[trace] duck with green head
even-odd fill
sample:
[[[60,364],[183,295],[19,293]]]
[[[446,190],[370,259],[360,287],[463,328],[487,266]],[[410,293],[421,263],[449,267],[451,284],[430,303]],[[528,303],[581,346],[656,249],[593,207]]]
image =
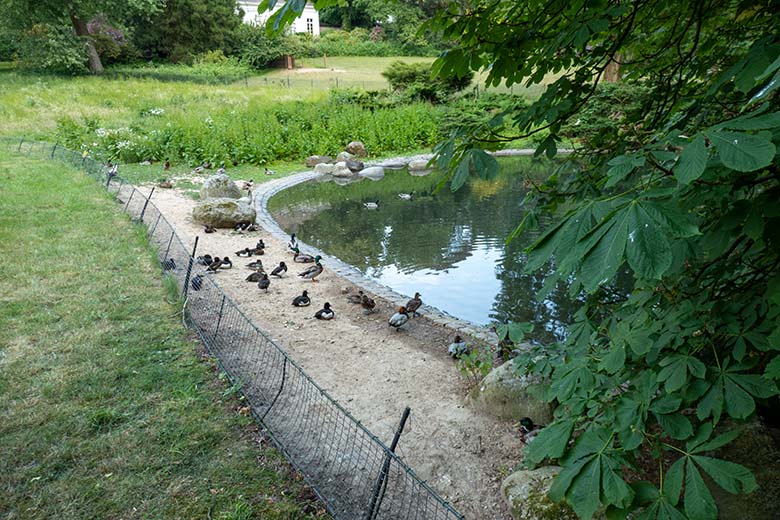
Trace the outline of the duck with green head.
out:
[[[299,276],[305,279],[309,279],[314,282],[317,276],[319,276],[324,270],[324,269],[320,262],[321,258],[318,254],[314,259],[315,264],[299,274]]]

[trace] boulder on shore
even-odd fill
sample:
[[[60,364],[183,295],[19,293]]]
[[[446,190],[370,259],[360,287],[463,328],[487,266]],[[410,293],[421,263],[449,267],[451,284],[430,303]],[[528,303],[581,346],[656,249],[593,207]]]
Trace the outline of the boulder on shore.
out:
[[[509,507],[510,513],[515,520],[577,520],[577,516],[569,505],[565,503],[555,503],[547,496],[554,479],[562,469],[557,466],[544,466],[534,470],[522,470],[511,474],[502,482],[501,492]]]
[[[218,228],[231,228],[239,223],[255,221],[256,213],[248,197],[242,198],[230,198],[223,197],[219,198],[209,198],[199,201],[193,209],[192,218],[196,221],[203,224],[208,224]]]
[[[408,162],[408,169],[411,171],[416,171],[427,170],[432,169],[428,165],[428,159],[416,159]]]
[[[364,163],[362,161],[354,160],[349,160],[347,161],[346,162],[346,167],[351,171],[355,173],[356,173],[364,169],[365,167]]]
[[[238,199],[242,197],[242,192],[234,182],[225,174],[219,174],[210,177],[204,182],[200,190],[200,199],[217,198],[225,198]]]
[[[472,396],[476,403],[487,412],[498,417],[518,420],[524,417],[530,417],[535,424],[545,425],[553,420],[552,407],[547,403],[531,395],[528,388],[539,383],[534,377],[517,373],[514,364],[511,360],[494,369],[485,377],[480,386],[476,388]]]
[[[384,176],[384,168],[380,166],[375,166],[373,167],[365,168],[358,173],[359,176],[373,180],[381,180]]]
[[[320,164],[324,163],[328,163],[328,164],[333,162],[333,158],[329,156],[325,155],[313,155],[308,157],[305,161],[306,167],[314,167]]]
[[[352,141],[344,148],[347,152],[354,155],[358,157],[366,157],[367,153],[366,149],[363,143],[359,141]]]
[[[332,174],[335,169],[337,168],[336,165],[327,163],[320,163],[314,166],[314,171],[318,173],[325,174]]]
[[[356,156],[348,152],[344,151],[338,154],[336,158],[337,163],[340,162],[344,162],[355,159]]]

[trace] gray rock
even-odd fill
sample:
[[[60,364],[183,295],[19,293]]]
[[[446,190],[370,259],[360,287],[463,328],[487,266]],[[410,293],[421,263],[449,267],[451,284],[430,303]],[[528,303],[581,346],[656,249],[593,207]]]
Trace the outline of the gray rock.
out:
[[[366,157],[367,153],[366,149],[363,143],[359,141],[351,141],[345,148],[346,151],[356,156],[361,157]]]
[[[522,470],[511,474],[502,482],[501,491],[509,507],[510,513],[515,520],[577,520],[577,516],[567,503],[555,503],[547,496],[554,479],[561,470],[559,466],[545,466],[534,470]]]
[[[199,201],[193,209],[192,218],[196,221],[203,224],[209,224],[219,228],[232,228],[237,224],[243,222],[254,222],[256,215],[249,198],[208,198]]]
[[[337,177],[343,177],[341,178],[347,177],[349,178],[356,177],[356,175],[346,167],[336,167],[331,173],[332,176]]]
[[[399,160],[400,161],[391,161],[383,163],[380,165],[386,169],[395,170],[399,170],[404,169],[407,165],[407,163]]]
[[[409,170],[408,174],[409,173],[412,177],[413,176],[421,177],[429,175],[434,170],[430,169],[425,169],[427,170]]]
[[[326,174],[330,174],[336,169],[336,165],[332,164],[324,163],[320,163],[314,166],[314,171],[318,173]]]
[[[355,159],[356,156],[348,152],[344,151],[338,154],[336,158],[337,163],[338,162],[346,162],[346,161]]]
[[[421,170],[427,170],[432,169],[428,165],[428,160],[424,159],[416,159],[408,162],[408,167],[410,171]]]
[[[325,155],[312,155],[307,158],[305,162],[307,167],[314,167],[319,164],[326,163],[332,163],[334,159],[329,156]]]
[[[364,169],[365,165],[362,161],[354,160],[350,160],[346,161],[346,167],[353,172],[357,173],[358,172]]]
[[[384,168],[380,166],[374,166],[376,167],[371,167],[361,170],[358,174],[359,176],[373,180],[381,180],[384,176]]]
[[[492,370],[475,390],[472,396],[478,406],[494,416],[518,420],[524,417],[530,417],[535,424],[547,424],[553,420],[552,409],[549,404],[529,394],[529,387],[539,383],[537,379],[516,373],[514,364],[511,360]]]
[[[225,174],[219,174],[208,178],[203,184],[200,191],[200,199],[217,198],[227,198],[238,199],[242,197],[241,191],[235,183]]]

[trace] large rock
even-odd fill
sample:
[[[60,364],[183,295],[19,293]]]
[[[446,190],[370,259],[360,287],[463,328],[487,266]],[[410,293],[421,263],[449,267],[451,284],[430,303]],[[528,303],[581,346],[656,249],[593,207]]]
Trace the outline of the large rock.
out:
[[[427,170],[432,169],[428,165],[428,160],[424,159],[416,159],[408,162],[408,169],[411,171]]]
[[[577,516],[568,504],[562,502],[558,503],[553,502],[547,495],[552,485],[554,479],[561,470],[559,466],[545,466],[534,470],[521,470],[510,475],[502,482],[501,491],[509,507],[510,513],[515,520],[577,520]]]
[[[338,154],[336,158],[337,163],[338,162],[344,162],[355,159],[356,156],[348,152],[344,151]]]
[[[322,163],[332,163],[333,159],[329,156],[317,155],[312,155],[306,159],[305,163],[307,167],[314,167]]]
[[[238,199],[242,197],[242,192],[234,182],[225,174],[219,174],[208,178],[203,184],[200,191],[200,199],[217,198],[227,198]]]
[[[332,174],[335,169],[337,168],[336,165],[327,163],[319,163],[314,167],[314,171],[318,173],[325,174]]]
[[[351,171],[356,173],[364,169],[365,168],[365,164],[361,161],[355,160],[350,160],[346,161],[346,167]]]
[[[367,153],[366,149],[363,143],[359,141],[351,141],[345,148],[346,151],[358,157],[366,157]]]
[[[348,178],[353,178],[357,176],[346,167],[336,167],[330,174],[335,177]]]
[[[547,424],[553,420],[552,409],[549,404],[529,394],[529,387],[539,383],[536,379],[530,376],[517,374],[514,364],[511,360],[492,370],[485,378],[477,389],[473,397],[477,405],[489,413],[499,417],[518,420],[524,417],[530,417],[535,424]]]
[[[193,210],[192,216],[194,220],[203,224],[208,224],[220,228],[231,228],[239,223],[255,221],[256,213],[249,198],[208,198],[198,202]]]
[[[359,176],[373,180],[381,180],[384,176],[384,168],[380,166],[374,166],[376,167],[371,167],[361,170],[358,174]]]

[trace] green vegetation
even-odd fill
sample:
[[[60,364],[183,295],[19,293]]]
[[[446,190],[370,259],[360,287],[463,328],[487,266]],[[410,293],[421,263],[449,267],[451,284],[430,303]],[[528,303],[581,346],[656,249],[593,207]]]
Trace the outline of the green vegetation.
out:
[[[244,406],[217,382],[211,362],[198,360],[197,344],[181,325],[179,304],[171,304],[142,230],[133,226],[91,179],[58,163],[25,159],[0,151],[0,248],[13,258],[0,281],[0,416],[0,516],[12,518],[241,518],[292,519],[317,517],[320,508],[274,450],[259,448],[250,417],[232,413]]]

